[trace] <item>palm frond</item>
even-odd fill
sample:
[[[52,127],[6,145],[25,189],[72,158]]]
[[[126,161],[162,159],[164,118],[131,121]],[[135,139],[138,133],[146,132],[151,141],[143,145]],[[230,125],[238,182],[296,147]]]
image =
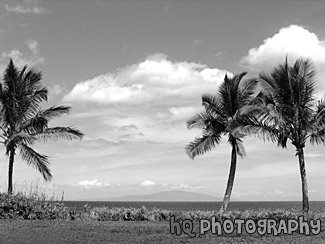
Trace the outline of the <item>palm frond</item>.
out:
[[[304,144],[309,134],[311,143],[320,143],[324,141],[322,129],[325,125],[324,117],[324,112],[320,112],[325,104],[315,108],[315,69],[310,59],[297,59],[293,66],[289,66],[287,60],[281,65],[279,65],[268,75],[264,73],[260,74],[260,78],[263,96],[261,96],[264,104],[268,107],[270,112],[265,114],[268,118],[258,126],[270,126],[271,133],[277,131],[274,135],[273,140],[277,142],[279,146],[285,147],[288,139],[295,143]]]
[[[51,120],[53,118],[58,117],[64,114],[68,114],[70,111],[71,107],[67,106],[53,106],[45,110],[41,110],[39,113],[41,117],[43,117],[48,120]]]
[[[32,134],[36,134],[42,132],[48,127],[48,121],[55,117],[59,117],[60,115],[69,113],[70,107],[62,106],[54,106],[50,108],[45,110],[41,110],[36,113],[32,118],[27,119],[22,123],[21,124],[20,129],[28,132]]]
[[[312,145],[317,144],[321,144],[322,142],[325,146],[325,101],[321,100],[317,103],[314,115],[310,122],[313,128],[309,129],[310,133],[309,138],[310,136],[310,141]]]
[[[30,134],[36,134],[42,132],[47,128],[48,128],[48,120],[38,114],[38,115],[35,116],[27,120],[25,120],[22,124],[21,122],[20,129],[22,131],[24,131]]]
[[[279,147],[286,148],[288,137],[289,139],[289,134],[287,133],[279,133],[278,136],[277,141],[278,139],[277,146]]]
[[[244,157],[246,156],[246,151],[244,147],[243,142],[241,138],[245,136],[238,136],[237,134],[236,138],[233,134],[229,133],[228,138],[228,142],[235,150],[237,155],[238,155],[243,158]]]
[[[221,135],[229,133],[230,138],[235,136],[232,133],[232,126],[237,127],[240,122],[239,118],[245,114],[248,110],[253,111],[253,107],[249,109],[250,108],[241,109],[253,98],[252,96],[255,92],[256,85],[258,83],[256,79],[251,79],[243,83],[239,88],[242,78],[246,75],[246,71],[229,79],[226,74],[223,82],[220,87],[217,95],[207,94],[202,94],[202,104],[204,107],[205,111],[197,114],[189,120],[187,122],[187,129],[197,128],[202,129],[202,136],[197,138],[192,142],[186,146],[186,152],[192,159],[196,156],[204,153],[212,149],[220,141]],[[244,133],[237,133],[234,140],[238,140],[238,144],[236,147],[238,154],[243,157],[246,153],[240,138],[244,137]]]
[[[217,115],[221,117],[222,118],[227,118],[227,114],[226,114],[222,105],[222,101],[217,96],[210,94],[203,94],[201,98],[202,98],[202,104],[207,112],[213,115]]]
[[[317,131],[313,132],[309,135],[310,139],[310,143],[313,145],[318,144],[324,144],[325,146],[325,129],[324,129]]]
[[[46,101],[47,101],[47,96],[48,92],[47,88],[42,88],[31,92],[33,93],[27,96],[26,97],[26,106],[27,104],[25,111],[26,116],[27,116],[30,118],[34,116],[37,113],[41,102]]]
[[[31,148],[29,147],[25,144],[21,144],[19,147],[20,151],[20,154],[23,160],[27,162],[27,164],[34,166],[43,176],[43,178],[47,181],[51,180],[52,176],[49,167],[50,162],[49,164],[48,158],[46,155],[42,155],[38,153]]]
[[[44,142],[51,141],[55,141],[61,139],[71,140],[76,139],[82,139],[82,138],[84,134],[79,131],[79,130],[69,127],[55,127],[51,128],[48,128],[43,131],[44,132],[37,133],[34,135],[37,139],[42,141]]]
[[[25,92],[27,91],[31,93],[36,90],[40,90],[41,88],[42,73],[40,72],[38,72],[32,69],[27,70],[29,71],[24,72],[24,77],[23,75],[22,80],[24,84]]]
[[[294,83],[294,89],[293,94],[295,101],[296,104],[300,107],[308,107],[311,105],[313,105],[315,97],[314,98],[315,88],[315,69],[309,59],[298,59],[290,70],[290,74],[292,78],[295,82]]]
[[[202,129],[206,127],[206,122],[207,120],[211,120],[212,118],[209,113],[204,112],[200,112],[196,114],[188,120],[187,119],[186,126],[187,124],[187,129],[194,129],[192,128]]]
[[[234,79],[238,82],[238,86],[244,76],[248,73],[247,72],[243,72],[237,75],[235,75]]]
[[[260,101],[252,101],[252,104],[249,104],[245,105],[238,109],[234,117],[235,119],[233,120],[238,120],[239,123],[241,119],[241,118],[247,116],[245,115],[254,116],[252,115],[257,116],[261,114],[266,113],[268,110],[268,108],[263,105]],[[257,102],[256,103],[256,104],[253,103]]]
[[[225,126],[225,121],[220,118],[217,116],[213,116],[208,112],[205,111],[198,113],[191,118],[187,121],[187,128],[190,129],[196,128],[199,129],[211,129],[212,132],[215,129],[220,128],[217,130],[223,130],[225,133],[226,124]]]
[[[266,114],[262,114],[258,116],[254,115],[246,114],[247,115],[240,118],[242,119],[238,120],[238,124],[230,125],[232,126],[231,131],[233,136],[238,137],[251,134],[263,139],[264,140],[268,140],[274,142],[278,142],[278,140],[280,132],[279,127],[277,123],[274,123],[275,118],[270,116]]]
[[[27,79],[31,72],[27,72],[26,74],[27,68],[26,64],[19,72],[18,77],[17,75],[17,80],[20,85],[24,85],[21,83],[24,83],[24,80]]]
[[[22,142],[26,143],[31,144],[35,141],[35,137],[27,133],[23,132],[19,132],[17,133],[16,133],[7,138],[4,143],[7,148],[14,147]]]
[[[238,75],[236,75],[232,78],[230,79],[226,76],[224,80],[224,81],[219,88],[219,94],[221,102],[221,106],[223,107],[224,115],[225,113],[227,117],[233,117],[236,112],[243,104],[240,100],[241,94],[239,87],[239,83],[246,73],[245,72]]]
[[[40,82],[42,78],[41,72],[36,72],[31,69],[27,71],[27,66],[24,66],[20,71],[16,68],[11,60],[5,72],[4,79],[4,88],[2,92],[2,98],[1,98],[3,106],[2,111],[5,116],[4,120],[12,125],[14,120],[19,123],[34,116],[39,108],[39,103],[47,99],[47,88],[42,88]]]
[[[3,82],[4,87],[3,87],[5,91],[12,90],[12,91],[15,90],[15,79],[17,79],[19,70],[14,66],[12,59],[11,58],[9,64],[7,67],[4,72],[4,84]]]
[[[315,126],[318,127],[318,129],[322,129],[325,124],[325,101],[323,100],[321,100],[317,102],[314,114],[312,119],[311,120],[311,124],[317,125]]]
[[[236,138],[236,143],[235,145],[236,153],[242,158],[246,156],[246,151],[242,140],[238,138]]]
[[[205,153],[206,152],[211,150],[216,145],[220,142],[221,136],[222,135],[218,134],[217,135],[207,131],[205,131],[201,137],[197,137],[194,141],[189,143],[186,147],[186,152],[188,156],[192,159],[197,156]]]
[[[297,74],[302,78],[304,79],[304,82],[310,83],[315,85],[315,81],[316,71],[311,59],[307,58],[308,59],[298,59],[295,63],[293,69],[295,72]]]
[[[240,92],[241,94],[240,100],[245,104],[250,101],[252,97],[251,97],[256,91],[256,87],[258,83],[258,80],[254,78],[255,79],[248,79],[241,82]]]

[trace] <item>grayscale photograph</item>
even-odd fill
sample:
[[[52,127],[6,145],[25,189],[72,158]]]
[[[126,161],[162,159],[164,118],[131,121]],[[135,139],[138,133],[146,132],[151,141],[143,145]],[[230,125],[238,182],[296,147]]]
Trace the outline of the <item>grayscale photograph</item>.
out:
[[[0,244],[44,244],[61,243],[91,244],[154,243],[160,244],[181,243],[299,243],[325,243],[325,1],[319,0],[105,0],[0,0]]]

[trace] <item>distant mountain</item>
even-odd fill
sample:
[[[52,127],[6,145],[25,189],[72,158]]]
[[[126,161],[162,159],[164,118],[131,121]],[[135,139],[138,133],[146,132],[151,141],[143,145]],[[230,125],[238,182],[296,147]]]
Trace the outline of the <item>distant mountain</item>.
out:
[[[152,194],[142,195],[129,195],[121,197],[108,199],[105,201],[219,201],[223,200],[213,196],[198,193],[182,191],[163,191],[165,192],[160,192]]]

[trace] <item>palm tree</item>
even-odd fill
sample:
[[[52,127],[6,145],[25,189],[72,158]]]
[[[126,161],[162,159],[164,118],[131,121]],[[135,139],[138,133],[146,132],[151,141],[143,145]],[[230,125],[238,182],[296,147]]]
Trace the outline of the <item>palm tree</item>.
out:
[[[228,127],[234,123],[244,110],[244,106],[250,103],[254,93],[257,82],[257,79],[249,79],[244,82],[241,82],[246,73],[242,73],[230,79],[226,75],[223,82],[220,87],[217,95],[206,94],[202,95],[202,104],[204,107],[204,111],[197,114],[187,121],[187,129],[197,128],[202,130],[202,136],[197,138],[186,146],[186,152],[192,160],[198,155],[203,154],[209,151],[219,143],[222,135],[228,135],[228,141],[232,148],[230,170],[226,190],[220,212],[226,211],[230,198],[234,182],[237,160],[237,154],[243,158],[245,155],[245,151],[242,139],[245,135],[239,134],[234,135],[229,131]]]
[[[1,104],[0,117],[0,125],[2,142],[6,148],[6,153],[9,157],[8,180],[8,194],[12,194],[12,182],[14,159],[17,148],[21,156],[28,164],[34,166],[43,176],[46,181],[50,180],[52,177],[49,167],[48,156],[40,154],[30,147],[37,141],[47,142],[48,140],[67,139],[80,139],[84,136],[80,131],[69,127],[57,127],[49,128],[48,123],[51,119],[69,112],[70,107],[62,106],[54,106],[44,110],[40,109],[40,103],[47,100],[48,89],[41,87],[42,76],[40,72],[36,72],[31,69],[27,70],[27,65],[19,71],[14,65],[11,59],[4,73],[3,83],[0,83],[0,100]]]
[[[260,83],[262,88],[258,105],[260,106],[254,112],[243,117],[241,122],[242,126],[235,129],[241,133],[252,133],[261,136],[276,143],[283,148],[286,148],[288,138],[296,149],[296,156],[298,156],[302,186],[302,205],[304,213],[308,213],[309,209],[308,191],[305,164],[304,155],[305,142],[309,139],[312,145],[321,143],[325,144],[325,102],[321,100],[316,102],[315,95],[315,69],[310,59],[300,59],[296,60],[293,66],[289,66],[286,58],[285,63],[276,67],[269,75],[265,73],[260,73]],[[234,135],[237,132],[233,131]]]

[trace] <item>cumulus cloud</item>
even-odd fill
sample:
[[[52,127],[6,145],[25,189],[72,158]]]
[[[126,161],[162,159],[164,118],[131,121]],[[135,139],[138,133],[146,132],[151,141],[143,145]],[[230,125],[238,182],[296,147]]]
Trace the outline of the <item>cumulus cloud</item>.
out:
[[[316,34],[311,32],[303,27],[295,25],[290,25],[290,26],[282,28],[274,35],[264,40],[263,43],[259,47],[251,48],[246,56],[241,59],[240,64],[251,69],[260,71],[261,69],[273,67],[275,65],[284,61],[287,54],[290,62],[300,57],[309,57],[317,64],[325,64],[325,40],[319,40]]]
[[[85,106],[91,107],[92,113],[89,118],[99,123],[105,130],[100,132],[100,137],[116,142],[128,141],[137,142],[150,142],[161,143],[180,142],[184,143],[192,138],[196,132],[188,131],[186,127],[185,121],[201,109],[201,95],[208,92],[215,93],[222,82],[226,73],[231,76],[232,74],[224,70],[214,68],[210,68],[203,64],[190,62],[181,62],[169,60],[166,55],[160,53],[149,56],[141,62],[122,68],[113,73],[107,73],[79,83],[62,99],[66,102],[73,103],[75,108],[83,110]],[[91,131],[99,131],[97,127]]]
[[[66,101],[88,101],[100,103],[122,102],[132,98],[141,92],[142,86],[141,84],[129,85],[125,84],[120,86],[115,79],[114,75],[110,74],[101,75],[90,80],[77,84],[69,94],[65,98]]]
[[[45,8],[37,6],[26,6],[20,5],[10,6],[7,4],[5,4],[5,8],[7,12],[19,13],[24,14],[44,14],[48,11]]]
[[[45,59],[41,54],[38,42],[35,40],[28,40],[24,42],[26,43],[25,44],[30,51],[31,51],[31,55],[27,56],[24,55],[20,50],[16,49],[12,50],[8,52],[4,52],[1,54],[0,61],[0,71],[2,72],[7,65],[9,59],[12,59],[15,65],[21,68],[22,67],[26,65],[30,67],[43,63],[44,63]]]
[[[142,186],[152,186],[156,185],[156,183],[152,181],[149,180],[145,180],[139,184]]]
[[[103,183],[97,180],[99,179],[96,178],[92,180],[85,180],[78,183],[80,184],[77,184],[86,188],[99,187],[106,187],[112,185],[108,183]]]
[[[102,186],[102,183],[97,180],[97,178],[96,178],[92,180],[85,180],[80,182],[79,185],[84,186]]]
[[[208,91],[217,87],[222,81],[227,71],[223,70],[209,68],[205,65],[197,63],[183,62],[173,62],[167,59],[166,55],[158,53],[147,57],[144,61],[121,69],[114,73],[107,73],[79,83],[75,85],[71,92],[65,96],[64,100],[69,102],[80,101],[85,101],[103,104],[120,103],[137,103],[150,102],[154,100],[164,102],[176,97],[178,98],[186,96],[189,97],[202,91]]]
[[[204,187],[197,185],[195,185],[195,186],[183,183],[178,183],[180,184],[173,184],[169,187],[173,190],[182,190],[193,191],[203,189]]]

